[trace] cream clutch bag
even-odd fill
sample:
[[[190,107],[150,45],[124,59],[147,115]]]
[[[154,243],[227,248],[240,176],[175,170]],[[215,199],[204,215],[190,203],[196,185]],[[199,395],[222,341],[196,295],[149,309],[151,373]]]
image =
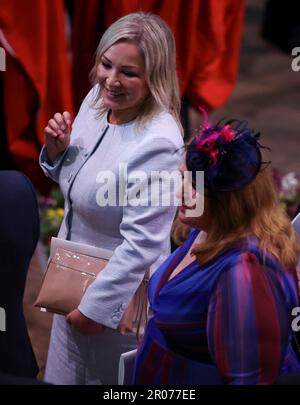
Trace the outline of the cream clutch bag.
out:
[[[50,257],[47,268],[40,291],[34,305],[46,309],[47,311],[65,315],[77,308],[85,291],[96,278],[98,274],[106,265],[113,252],[103,249],[68,241],[52,238],[51,243],[51,250]]]

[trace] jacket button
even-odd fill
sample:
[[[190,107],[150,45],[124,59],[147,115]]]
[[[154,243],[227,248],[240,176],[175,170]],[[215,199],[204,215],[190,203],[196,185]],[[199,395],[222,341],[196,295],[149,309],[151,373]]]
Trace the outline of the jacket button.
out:
[[[114,323],[118,323],[119,321],[119,317],[115,316],[112,316],[112,320]]]

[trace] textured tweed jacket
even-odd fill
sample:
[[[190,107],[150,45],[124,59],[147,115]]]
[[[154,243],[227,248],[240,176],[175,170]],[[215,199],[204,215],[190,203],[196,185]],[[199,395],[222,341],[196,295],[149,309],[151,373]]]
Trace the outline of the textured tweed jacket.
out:
[[[94,95],[95,87],[86,97],[73,124],[70,144],[64,154],[56,159],[52,166],[49,162],[45,148],[41,151],[40,164],[46,175],[58,182],[65,198],[65,215],[58,237],[112,250],[114,254],[105,268],[86,292],[79,306],[79,310],[90,319],[115,329],[118,325],[123,313],[142,280],[145,272],[150,267],[156,267],[169,253],[170,228],[176,211],[175,204],[161,204],[161,192],[151,193],[150,178],[153,190],[158,190],[157,185],[160,180],[152,176],[151,172],[171,172],[178,169],[182,158],[183,140],[175,120],[170,114],[163,112],[156,116],[146,128],[138,130],[134,121],[121,125],[113,125],[107,122],[107,114],[97,119],[97,112],[91,106],[91,101]],[[132,203],[124,203],[124,195],[129,196]],[[174,189],[170,188],[171,197],[174,197]],[[142,204],[134,204],[135,197],[137,202],[143,200]],[[139,172],[143,180],[139,176],[139,182],[135,177]],[[123,188],[127,175],[125,195]],[[150,206],[150,196],[153,202]]]

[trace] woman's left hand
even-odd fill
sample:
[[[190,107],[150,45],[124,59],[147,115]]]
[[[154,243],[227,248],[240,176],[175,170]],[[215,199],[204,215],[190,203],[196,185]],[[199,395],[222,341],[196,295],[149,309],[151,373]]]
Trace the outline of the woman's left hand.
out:
[[[78,332],[83,335],[88,336],[93,336],[101,333],[105,330],[105,326],[94,321],[90,319],[84,315],[77,309],[75,309],[66,316],[66,319],[69,324]]]

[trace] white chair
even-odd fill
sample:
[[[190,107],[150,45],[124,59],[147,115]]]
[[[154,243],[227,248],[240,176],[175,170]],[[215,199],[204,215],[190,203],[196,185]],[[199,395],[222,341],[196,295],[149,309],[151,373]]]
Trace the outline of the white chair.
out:
[[[134,349],[134,350],[121,354],[119,363],[118,380],[118,385],[130,385],[132,382],[133,375],[134,371],[136,354],[138,349]]]

